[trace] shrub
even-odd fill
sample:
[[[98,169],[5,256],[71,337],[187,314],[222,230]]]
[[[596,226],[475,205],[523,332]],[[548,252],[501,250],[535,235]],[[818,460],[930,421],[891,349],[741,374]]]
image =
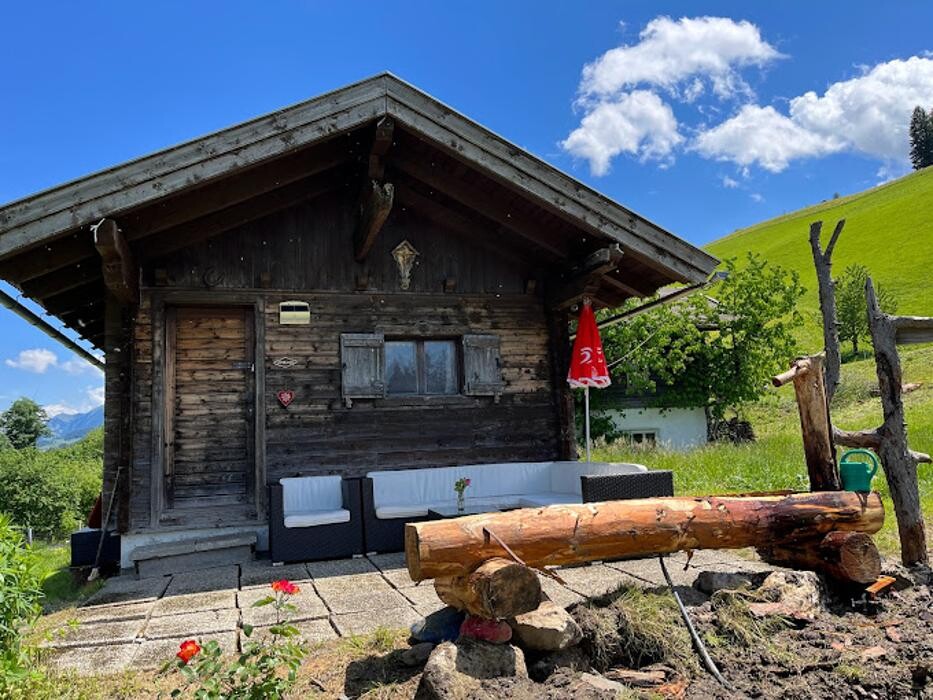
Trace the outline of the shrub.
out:
[[[30,658],[21,643],[21,635],[37,618],[41,611],[41,578],[33,555],[24,542],[22,534],[11,525],[9,518],[0,514],[0,696],[5,696],[6,690],[29,674]]]
[[[82,525],[101,489],[102,460],[102,431],[98,430],[77,444],[65,448],[43,451],[32,448],[0,451],[0,509],[9,516],[15,524],[24,527],[31,527],[38,536],[59,539]]]

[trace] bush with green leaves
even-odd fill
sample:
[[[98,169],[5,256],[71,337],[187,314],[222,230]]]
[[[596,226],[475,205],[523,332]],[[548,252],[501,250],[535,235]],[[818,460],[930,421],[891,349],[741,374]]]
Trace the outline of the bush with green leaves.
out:
[[[836,292],[838,331],[840,342],[851,342],[853,359],[859,355],[859,340],[868,336],[870,331],[868,320],[866,294],[866,283],[870,275],[869,270],[862,264],[848,265],[840,277],[834,281]],[[874,282],[875,291],[881,310],[892,315],[897,309],[897,301],[882,284]]]
[[[9,689],[23,681],[31,672],[31,659],[21,640],[21,635],[37,618],[41,611],[41,576],[32,553],[25,543],[22,533],[12,525],[8,517],[0,515],[0,697],[6,697]]]
[[[6,513],[17,526],[33,528],[35,536],[58,540],[82,525],[101,490],[102,462],[102,430],[98,429],[83,440],[71,446],[45,451],[33,448],[0,451],[0,511]]]

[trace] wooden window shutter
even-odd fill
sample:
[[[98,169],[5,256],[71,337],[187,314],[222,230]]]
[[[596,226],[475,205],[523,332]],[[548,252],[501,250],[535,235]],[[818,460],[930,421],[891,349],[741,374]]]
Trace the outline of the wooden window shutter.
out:
[[[463,341],[464,391],[465,395],[480,396],[497,396],[501,394],[504,386],[501,373],[500,340],[499,336],[493,335],[464,335]]]
[[[369,334],[354,333],[340,335],[342,378],[342,395],[345,400],[356,398],[383,398],[385,394],[384,367],[385,350],[383,333]]]

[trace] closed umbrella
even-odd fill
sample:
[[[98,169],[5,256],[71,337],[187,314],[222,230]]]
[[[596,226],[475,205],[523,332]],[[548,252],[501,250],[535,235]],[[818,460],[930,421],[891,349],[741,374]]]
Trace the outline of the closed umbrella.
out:
[[[590,463],[591,453],[589,401],[589,387],[604,388],[610,386],[610,376],[594,314],[589,300],[585,300],[581,309],[567,381],[572,388],[584,388],[585,396],[585,413],[586,459]]]

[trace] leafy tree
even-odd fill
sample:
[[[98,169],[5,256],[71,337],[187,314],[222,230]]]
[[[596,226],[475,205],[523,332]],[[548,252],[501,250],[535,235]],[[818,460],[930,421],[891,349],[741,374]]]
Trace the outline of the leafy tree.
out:
[[[868,335],[869,330],[865,292],[865,285],[870,272],[864,265],[854,264],[847,267],[839,278],[835,281],[837,312],[840,341],[847,341],[852,343],[853,354],[857,354],[859,340]],[[882,309],[888,313],[895,313],[897,306],[897,301],[882,285],[875,283],[875,291]]]
[[[706,406],[713,416],[720,418],[729,410],[737,410],[758,398],[766,389],[769,377],[786,366],[796,353],[793,329],[802,320],[795,306],[803,291],[797,273],[766,262],[760,256],[750,253],[741,269],[734,258],[725,262],[727,275],[706,294],[697,293],[673,305],[665,305],[604,330],[603,339],[608,362],[615,363],[612,370],[614,382],[623,385],[629,395],[659,394],[658,402],[667,407]],[[611,407],[611,398],[599,399],[600,391],[592,396],[604,408]]]
[[[917,170],[933,165],[933,110],[928,114],[920,105],[913,110],[909,128],[910,145],[910,157],[913,167]]]
[[[18,399],[5,411],[0,416],[0,430],[14,448],[19,449],[35,446],[38,438],[52,434],[47,425],[48,417],[44,409],[31,399],[23,397]]]

